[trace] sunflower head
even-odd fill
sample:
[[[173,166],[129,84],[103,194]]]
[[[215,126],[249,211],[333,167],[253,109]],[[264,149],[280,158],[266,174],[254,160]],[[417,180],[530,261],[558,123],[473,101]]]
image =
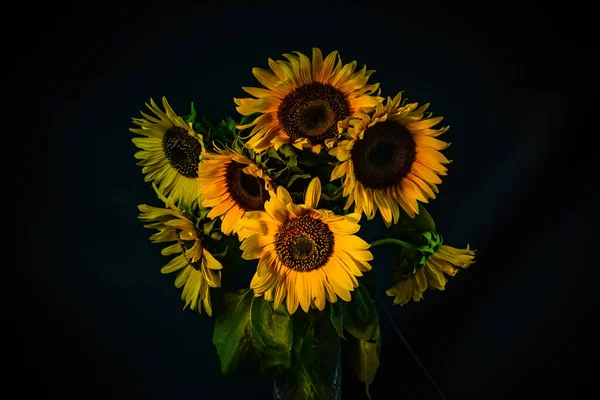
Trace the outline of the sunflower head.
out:
[[[295,204],[287,190],[278,186],[276,195],[265,203],[265,211],[250,212],[242,223],[245,228],[253,233],[244,239],[240,247],[243,252],[242,257],[247,260],[258,259],[257,270],[251,282],[251,286],[256,296],[264,295],[266,300],[273,301],[276,309],[285,300],[289,313],[294,313],[299,305],[306,313],[311,308],[324,309],[327,300],[332,303],[339,297],[345,301],[351,301],[351,293],[358,285],[357,277],[362,276],[363,272],[371,269],[368,261],[373,259],[368,243],[355,235],[360,228],[358,214],[336,215],[331,211],[317,208],[321,193],[321,185],[318,178],[314,178],[308,186],[303,204]]]
[[[155,207],[144,204],[138,206],[140,212],[139,219],[146,223],[144,227],[158,230],[150,238],[153,243],[173,243],[162,250],[161,254],[166,256],[177,255],[160,270],[164,274],[179,272],[174,284],[178,288],[183,288],[181,297],[185,302],[185,307],[189,306],[192,310],[197,308],[200,313],[203,305],[208,315],[212,315],[212,309],[209,288],[219,287],[221,283],[221,263],[207,250],[203,233],[196,228],[198,221],[192,216],[187,214],[179,209],[171,198],[164,197],[154,185],[159,196],[165,203],[166,207],[162,208]]]
[[[240,222],[248,212],[263,210],[265,203],[274,192],[274,186],[270,177],[251,160],[238,152],[216,148],[216,153],[203,153],[203,160],[199,163],[198,174],[199,191],[202,198],[202,206],[212,208],[207,215],[208,218],[221,217],[221,231],[226,234],[236,233],[241,240],[247,234],[242,228]]]
[[[397,265],[392,277],[396,283],[385,293],[392,297],[394,305],[403,305],[412,300],[416,302],[421,300],[425,291],[430,288],[444,291],[447,281],[446,275],[455,276],[460,268],[468,268],[471,264],[475,263],[474,258],[475,253],[468,245],[464,250],[442,244],[441,236],[432,232],[425,232],[422,237],[427,244],[415,249],[405,251],[401,260]]]
[[[160,191],[177,202],[181,201],[190,207],[198,198],[198,190],[196,182],[198,165],[203,148],[202,136],[194,132],[190,125],[174,112],[164,96],[162,102],[164,109],[163,112],[151,98],[150,104],[145,104],[155,116],[141,112],[143,118],[133,118],[133,123],[139,126],[139,128],[130,128],[131,132],[144,136],[131,139],[135,145],[142,150],[135,153],[135,158],[142,160],[137,163],[143,167],[142,171],[145,176],[145,181],[155,183]]]
[[[270,71],[254,67],[253,74],[265,88],[244,87],[243,90],[255,98],[234,99],[239,113],[246,116],[256,113],[260,114],[253,122],[237,127],[241,129],[252,127],[251,138],[246,145],[257,152],[261,152],[273,145],[277,150],[282,144],[289,143],[300,149],[311,148],[313,152],[319,153],[324,146],[331,147],[341,131],[338,126],[345,119],[354,115],[363,107],[371,107],[384,100],[375,94],[378,90],[379,84],[366,84],[374,71],[364,68],[356,72],[356,61],[344,65],[335,50],[324,58],[319,48],[313,48],[312,60],[302,53],[284,54],[285,60],[268,60]]]
[[[381,103],[372,108],[363,110],[354,118],[347,120],[343,125],[346,138],[330,150],[330,154],[337,158],[338,162],[331,175],[332,180],[343,177],[343,195],[347,197],[346,210],[354,203],[355,212],[364,213],[368,219],[373,219],[378,209],[387,227],[398,222],[401,208],[412,218],[420,211],[417,201],[427,203],[438,191],[437,184],[441,183],[440,175],[446,175],[447,169],[444,165],[450,162],[440,151],[446,148],[448,144],[435,138],[448,129],[447,127],[436,129],[432,128],[443,119],[424,114],[429,104],[418,107],[417,103],[400,104],[401,96],[399,93],[394,99],[388,98],[385,105]]]

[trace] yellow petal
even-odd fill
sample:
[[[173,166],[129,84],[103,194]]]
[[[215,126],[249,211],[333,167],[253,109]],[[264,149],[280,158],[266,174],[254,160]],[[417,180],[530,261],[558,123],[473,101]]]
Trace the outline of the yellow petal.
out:
[[[161,273],[164,274],[168,274],[176,271],[188,265],[187,261],[183,255],[180,255],[180,256],[173,258],[168,264],[161,268]]]
[[[311,303],[312,293],[312,289],[306,272],[301,272],[296,274],[296,283],[295,287],[297,291],[297,296],[298,296],[301,308],[306,312],[308,312]]]
[[[205,249],[204,249],[202,255],[203,253],[203,260],[205,260],[206,264],[206,266],[210,269],[212,269],[217,270],[222,269],[222,264],[217,260],[214,257],[210,252]]]
[[[321,185],[319,177],[313,178],[308,186],[305,196],[305,207],[312,209],[316,209],[321,195]]]
[[[310,281],[311,287],[312,298],[312,302],[321,312],[325,307],[325,291],[324,286],[319,274],[312,271],[307,274]]]
[[[288,312],[292,314],[298,309],[299,301],[296,292],[296,276],[297,274],[294,270],[287,275],[286,279],[287,293],[286,300]]]

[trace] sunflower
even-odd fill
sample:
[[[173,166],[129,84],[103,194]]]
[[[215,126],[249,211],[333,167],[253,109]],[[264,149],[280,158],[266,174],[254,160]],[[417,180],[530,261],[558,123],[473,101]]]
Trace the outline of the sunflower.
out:
[[[448,126],[438,129],[432,128],[443,119],[424,114],[429,104],[418,107],[417,102],[400,106],[401,94],[392,99],[388,97],[386,106],[381,103],[374,108],[362,111],[357,118],[346,121],[348,139],[340,141],[329,153],[338,159],[338,163],[331,173],[331,180],[345,177],[343,184],[343,195],[347,197],[346,210],[354,203],[354,211],[360,213],[364,212],[368,219],[373,219],[378,208],[387,227],[397,223],[400,215],[399,206],[413,219],[419,210],[417,200],[426,203],[438,193],[437,184],[441,183],[440,175],[447,175],[447,168],[443,165],[451,162],[438,151],[449,147],[447,143],[435,138],[448,130]]]
[[[275,309],[286,299],[287,309],[291,315],[300,306],[306,313],[311,307],[323,310],[327,301],[333,303],[337,301],[337,296],[348,303],[351,299],[351,293],[358,285],[357,277],[372,269],[368,262],[373,259],[368,243],[354,234],[360,229],[360,214],[336,215],[330,210],[316,209],[321,195],[321,185],[318,178],[314,178],[308,186],[304,204],[298,205],[294,204],[288,191],[282,187],[277,187],[277,194],[265,203],[265,211],[249,212],[242,225],[255,233],[244,239],[241,245],[242,257],[247,260],[259,259],[257,269],[250,286],[254,291],[255,296],[263,295],[267,301],[274,301]]]
[[[391,288],[386,291],[386,294],[393,298],[393,305],[403,305],[409,302],[411,298],[416,302],[422,299],[424,293],[429,287],[435,289],[444,291],[447,280],[445,274],[455,276],[458,271],[457,267],[463,268],[467,268],[474,263],[474,251],[470,250],[469,245],[464,249],[459,249],[445,245],[441,245],[436,251],[427,258],[424,265],[419,267],[413,272],[398,277],[400,278]]]
[[[248,98],[234,99],[239,113],[246,116],[255,113],[262,113],[251,124],[238,126],[239,129],[253,128],[246,146],[260,153],[273,145],[277,150],[283,143],[291,143],[299,149],[311,148],[313,152],[319,153],[324,145],[331,146],[339,133],[338,123],[346,118],[354,115],[362,107],[371,107],[382,101],[382,97],[372,96],[379,88],[379,83],[367,85],[368,78],[376,71],[363,69],[356,71],[356,61],[343,65],[337,51],[331,52],[324,60],[320,49],[312,48],[312,61],[302,53],[282,54],[289,61],[268,59],[270,71],[255,67],[252,72],[257,79],[266,88],[243,87],[243,90],[257,98]]]
[[[135,157],[141,160],[137,165],[143,166],[142,171],[145,175],[145,182],[154,181],[158,186],[159,190],[167,196],[171,197],[177,202],[182,201],[188,206],[198,199],[197,171],[201,153],[203,149],[202,136],[195,133],[192,129],[181,117],[177,116],[163,96],[162,101],[165,111],[161,111],[152,99],[146,105],[157,117],[153,117],[141,111],[143,118],[133,118],[133,123],[138,125],[142,128],[131,128],[130,131],[147,137],[141,138],[137,137],[132,139],[135,145],[142,150],[135,153]]]
[[[209,290],[210,287],[219,287],[221,280],[221,270],[222,266],[202,244],[202,239],[198,234],[193,222],[180,210],[176,207],[172,198],[166,198],[159,193],[159,197],[166,203],[167,208],[158,208],[144,204],[137,206],[140,211],[139,219],[147,223],[143,227],[157,229],[157,233],[153,234],[150,238],[153,243],[175,242],[162,250],[161,254],[166,256],[179,254],[160,270],[164,274],[180,271],[174,283],[177,288],[183,287],[181,299],[185,301],[185,307],[189,306],[193,310],[197,308],[200,313],[203,305],[208,315],[212,316],[212,309]]]
[[[198,183],[203,207],[213,207],[206,217],[211,218],[220,217],[222,221],[221,230],[224,234],[236,233],[241,241],[246,234],[239,222],[250,211],[264,210],[264,204],[274,192],[271,179],[255,164],[251,160],[236,152],[216,148],[217,153],[203,153],[203,158],[199,165],[198,172]]]

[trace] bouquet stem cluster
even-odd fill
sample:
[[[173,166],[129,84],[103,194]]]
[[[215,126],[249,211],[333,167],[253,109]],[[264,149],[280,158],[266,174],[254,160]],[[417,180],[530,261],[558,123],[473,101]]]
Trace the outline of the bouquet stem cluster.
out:
[[[313,49],[311,58],[299,52],[283,55],[285,60],[268,60],[269,69],[253,68],[253,74],[263,87],[243,87],[251,97],[234,99],[240,119],[228,117],[216,124],[198,116],[193,102],[189,112],[179,115],[163,97],[161,109],[152,99],[147,106],[150,112],[133,119],[137,162],[163,204],[159,206],[139,205],[139,219],[156,232],[149,238],[154,242],[167,244],[161,253],[171,259],[160,271],[166,274],[176,273],[175,284],[186,307],[216,317],[213,337],[223,373],[256,373],[282,381],[294,381],[287,398],[332,399],[330,370],[338,368],[340,341],[351,342],[356,374],[364,382],[367,393],[379,366],[381,339],[378,313],[374,303],[373,246],[392,245],[396,250],[393,259],[383,261],[393,265],[386,292],[397,306],[421,300],[428,289],[445,290],[448,277],[473,264],[474,252],[468,247],[461,249],[445,245],[424,205],[435,198],[450,161],[442,153],[449,144],[437,138],[449,128],[436,126],[443,120],[427,112],[430,104],[420,105],[402,98],[402,93],[383,99],[378,83],[368,83],[374,70],[358,69],[356,61],[344,64],[336,51],[324,57],[319,49]],[[361,237],[361,222],[381,218],[387,228],[380,239],[369,243]],[[250,270],[252,279],[241,279]]]

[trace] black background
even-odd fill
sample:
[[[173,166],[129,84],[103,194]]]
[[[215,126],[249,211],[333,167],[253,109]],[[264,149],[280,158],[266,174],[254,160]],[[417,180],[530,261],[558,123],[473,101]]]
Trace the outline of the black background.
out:
[[[80,398],[199,399],[234,398],[269,399],[272,383],[248,377],[223,376],[211,338],[213,319],[182,308],[172,277],[158,273],[166,261],[136,217],[138,203],[159,204],[135,163],[129,127],[148,99],[166,96],[177,112],[186,113],[192,100],[200,114],[214,120],[237,115],[232,98],[243,96],[242,86],[258,86],[250,68],[267,66],[267,60],[295,50],[308,54],[313,46],[341,52],[342,60],[377,70],[372,80],[380,83],[386,97],[403,90],[410,100],[432,103],[431,110],[452,127],[443,139],[454,143],[445,153],[453,162],[436,199],[428,206],[446,243],[460,248],[468,243],[478,250],[476,264],[450,281],[445,292],[427,292],[425,300],[398,309],[383,295],[385,307],[448,399],[528,399],[560,394],[568,398],[586,398],[593,383],[593,339],[596,319],[594,270],[598,265],[593,239],[596,200],[592,188],[594,117],[584,111],[589,83],[586,73],[592,70],[589,10],[574,4],[555,6],[500,2],[497,6],[437,2],[287,3],[213,3],[203,6],[164,1],[105,6],[100,3],[58,4],[25,10],[21,28],[29,33],[14,48],[14,55],[22,62],[25,118],[19,122],[33,132],[33,138],[11,133],[27,156],[17,179],[22,214],[12,205],[6,212],[17,219],[18,244],[24,245],[10,271],[25,274],[4,285],[16,292],[7,304],[25,305],[25,312],[16,314],[19,347],[7,342],[6,354],[14,356],[18,374],[15,380],[19,391]],[[380,370],[372,387],[373,398],[441,399],[395,332],[382,307],[383,347]],[[348,367],[344,371],[344,399],[363,399],[363,390]],[[377,237],[377,226],[364,230],[368,240]],[[15,31],[5,31],[5,38],[14,44]],[[375,256],[384,260],[386,249],[374,250]]]

